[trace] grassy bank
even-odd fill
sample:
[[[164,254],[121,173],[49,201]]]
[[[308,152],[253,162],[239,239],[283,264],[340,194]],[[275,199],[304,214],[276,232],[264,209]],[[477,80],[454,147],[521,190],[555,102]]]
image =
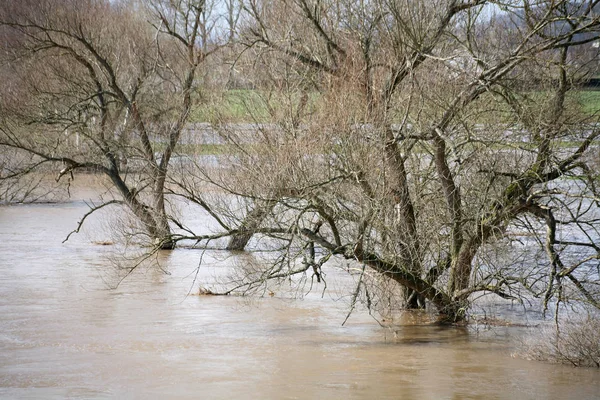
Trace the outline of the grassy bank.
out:
[[[592,115],[600,112],[600,91],[592,90],[583,90],[575,92],[578,98],[582,108],[585,113]]]
[[[274,92],[246,89],[238,89],[234,90],[228,90],[205,98],[202,105],[195,110],[190,122],[222,122],[245,123],[263,123],[286,118],[312,112],[327,105],[321,104],[322,96],[317,92],[311,92],[306,99],[302,99],[302,93],[298,91],[290,92]],[[483,95],[480,101],[474,103],[471,109],[473,115],[480,120],[479,123],[497,122],[509,118],[512,111],[507,105],[496,98]],[[569,98],[572,103],[572,107],[580,107],[581,111],[590,116],[600,113],[600,91],[590,90],[575,90],[570,92]],[[542,104],[548,101],[552,94],[545,92],[531,92],[524,94],[534,103]],[[306,100],[305,106],[299,106]]]

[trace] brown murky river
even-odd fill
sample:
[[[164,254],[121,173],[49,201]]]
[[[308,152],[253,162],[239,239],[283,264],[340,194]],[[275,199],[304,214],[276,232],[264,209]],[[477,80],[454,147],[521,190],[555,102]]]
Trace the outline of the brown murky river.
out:
[[[452,329],[399,323],[393,327],[381,327],[364,312],[357,312],[342,326],[348,303],[315,293],[294,301],[276,296],[246,301],[234,297],[188,296],[201,251],[181,249],[160,255],[160,263],[170,276],[155,268],[139,269],[114,290],[106,289],[112,278],[106,255],[112,246],[94,244],[94,224],[65,244],[60,243],[87,209],[83,202],[0,207],[0,398],[182,398],[209,399],[600,399],[600,372],[595,369],[578,369],[512,358],[520,331],[515,328],[496,328],[483,332],[472,329]],[[231,260],[216,252],[207,252],[198,278],[202,284],[215,279]]]

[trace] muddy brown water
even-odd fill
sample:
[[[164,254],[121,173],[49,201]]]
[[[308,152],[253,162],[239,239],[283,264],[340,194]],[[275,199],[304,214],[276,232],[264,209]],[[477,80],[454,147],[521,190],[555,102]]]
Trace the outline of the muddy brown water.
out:
[[[186,296],[192,286],[200,251],[181,249],[160,255],[160,263],[170,276],[155,268],[141,269],[125,280],[117,289],[109,290],[111,269],[106,256],[114,246],[95,245],[95,225],[65,244],[61,242],[87,208],[82,201],[60,204],[0,206],[0,398],[182,398],[209,399],[600,399],[600,372],[595,369],[579,369],[530,361],[511,356],[522,330],[502,328],[482,332],[472,329],[450,329],[398,320],[393,327],[382,327],[360,310],[342,327],[348,303],[336,297],[313,293],[297,301],[273,296],[247,301],[232,297]],[[198,276],[199,282],[211,283],[232,259],[209,253],[204,254],[206,266]]]

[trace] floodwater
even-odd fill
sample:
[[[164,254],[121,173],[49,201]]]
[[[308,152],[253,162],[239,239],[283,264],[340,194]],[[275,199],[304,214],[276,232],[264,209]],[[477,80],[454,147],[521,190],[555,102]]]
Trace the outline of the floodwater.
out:
[[[208,285],[230,268],[234,258],[225,257],[222,251],[206,252],[196,283],[194,273],[202,252],[196,250],[180,249],[159,255],[161,268],[139,268],[116,289],[108,289],[114,281],[114,268],[108,255],[114,247],[97,244],[101,225],[91,221],[87,232],[73,236],[66,244],[61,242],[88,208],[81,200],[60,204],[24,205],[0,207],[0,398],[172,398],[219,399],[600,399],[600,372],[596,369],[580,369],[512,358],[520,329],[494,328],[485,332],[472,329],[445,328],[399,320],[391,327],[381,327],[364,312],[358,311],[342,326],[349,305],[335,296],[312,293],[296,301],[271,295],[249,301],[234,297],[186,295],[200,284]]]

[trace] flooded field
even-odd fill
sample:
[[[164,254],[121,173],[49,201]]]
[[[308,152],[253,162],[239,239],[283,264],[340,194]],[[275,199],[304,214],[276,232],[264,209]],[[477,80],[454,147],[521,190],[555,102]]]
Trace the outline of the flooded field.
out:
[[[114,282],[114,269],[107,256],[113,246],[96,244],[93,220],[87,233],[72,236],[68,243],[61,243],[88,207],[81,200],[59,204],[0,206],[0,398],[71,398],[326,399],[592,399],[600,397],[600,372],[595,369],[580,369],[523,360],[511,356],[523,328],[495,328],[488,330],[445,328],[399,320],[392,327],[381,327],[367,313],[358,311],[342,326],[349,305],[338,297],[314,292],[296,301],[276,295],[258,299],[189,295],[190,290],[196,293],[198,284],[210,284],[230,268],[235,259],[220,251],[206,252],[197,283],[193,282],[201,251],[181,249],[159,255],[160,266],[171,275],[156,268],[142,268],[124,280],[117,289],[108,289]]]

